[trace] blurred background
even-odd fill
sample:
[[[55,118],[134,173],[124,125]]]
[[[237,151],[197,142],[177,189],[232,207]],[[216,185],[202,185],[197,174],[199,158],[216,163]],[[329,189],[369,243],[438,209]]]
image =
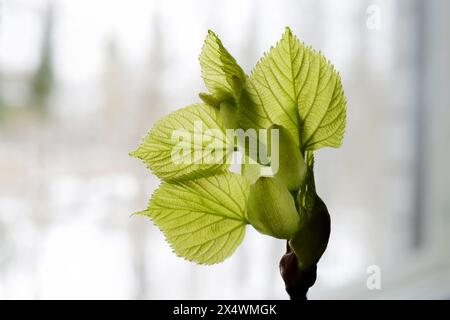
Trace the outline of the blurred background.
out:
[[[346,138],[341,149],[323,149],[317,152],[316,175],[318,193],[327,204],[332,218],[332,232],[328,248],[318,266],[318,281],[310,291],[310,298],[338,299],[345,298],[367,299],[450,298],[450,93],[448,80],[450,72],[450,2],[409,0],[301,0],[165,1],[105,0],[0,0],[0,298],[44,299],[49,298],[202,299],[283,299],[287,298],[278,269],[278,262],[285,249],[285,243],[258,234],[249,226],[243,244],[231,258],[217,266],[199,266],[176,257],[158,229],[147,219],[129,215],[146,207],[147,200],[160,182],[140,162],[128,156],[157,119],[171,111],[198,101],[197,93],[204,90],[197,58],[208,28],[213,29],[248,73],[262,54],[281,37],[285,26],[290,26],[300,39],[322,51],[340,71],[348,102]],[[379,272],[381,287],[373,289],[367,282],[375,269]]]

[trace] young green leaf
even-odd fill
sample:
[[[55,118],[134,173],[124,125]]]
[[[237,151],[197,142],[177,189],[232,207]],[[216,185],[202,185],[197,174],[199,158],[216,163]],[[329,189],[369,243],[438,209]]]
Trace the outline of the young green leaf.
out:
[[[163,183],[153,195],[148,210],[142,214],[149,216],[152,220],[163,232],[177,255],[201,264],[214,264],[222,261],[231,255],[242,241],[245,233],[246,219],[246,207],[249,190],[249,185],[244,177],[232,173],[222,174],[183,182],[171,183]]]
[[[247,127],[266,128],[273,124],[283,125],[293,136],[297,145],[303,150],[315,150],[325,146],[337,147],[341,145],[345,129],[346,103],[339,74],[335,71],[332,65],[319,53],[301,43],[287,27],[282,39],[258,63],[251,75],[247,80],[246,91],[240,100],[242,106],[239,110],[242,118],[241,122]]]
[[[219,101],[236,99],[239,96],[246,77],[243,71],[236,61],[225,48],[220,40],[215,33],[209,30],[206,38],[199,58],[201,67],[202,76],[206,86],[211,94]]]
[[[250,193],[248,201],[248,220],[256,230],[264,234],[281,239],[290,239],[294,233],[298,230],[299,218],[295,205],[294,199],[288,190],[281,182],[274,178],[270,177],[260,177],[250,188]]]
[[[226,159],[230,150],[223,125],[217,109],[205,104],[196,104],[176,111],[161,119],[147,135],[138,149],[130,153],[131,156],[141,159],[160,178],[167,181],[175,181],[191,179],[215,174],[226,170],[229,166]],[[213,150],[215,145],[219,146],[218,150]]]

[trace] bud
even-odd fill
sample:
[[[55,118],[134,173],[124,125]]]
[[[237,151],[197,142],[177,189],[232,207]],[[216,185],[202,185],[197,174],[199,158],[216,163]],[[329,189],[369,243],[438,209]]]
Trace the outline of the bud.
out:
[[[323,201],[316,195],[313,208],[302,220],[298,230],[289,242],[290,246],[296,255],[299,267],[302,270],[307,270],[318,262],[323,253],[326,249],[330,233],[330,217],[327,209]]]
[[[270,236],[281,239],[290,239],[298,229],[299,223],[299,216],[296,209],[294,199],[284,184],[279,181],[275,178],[269,177],[261,177],[250,187],[250,193],[248,202],[247,217],[249,221],[257,231]]]

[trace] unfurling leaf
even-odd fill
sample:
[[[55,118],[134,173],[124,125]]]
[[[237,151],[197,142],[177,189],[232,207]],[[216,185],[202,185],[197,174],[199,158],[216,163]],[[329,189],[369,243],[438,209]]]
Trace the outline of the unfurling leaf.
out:
[[[285,239],[290,239],[294,233],[298,230],[299,218],[295,205],[294,199],[286,187],[279,181],[275,178],[267,177],[260,177],[250,188],[250,193],[248,201],[248,220],[256,230],[262,233],[276,238]]]
[[[225,48],[220,39],[210,29],[206,38],[199,58],[201,67],[202,76],[206,86],[215,99],[219,101],[230,100],[236,99],[240,94],[240,92],[245,82],[246,75],[236,61]]]
[[[224,174],[175,183],[163,183],[153,195],[148,209],[144,214],[150,217],[155,224],[161,229],[177,255],[201,264],[214,264],[222,261],[231,255],[242,241],[245,233],[247,199],[249,191],[249,185],[245,178],[233,173]]]

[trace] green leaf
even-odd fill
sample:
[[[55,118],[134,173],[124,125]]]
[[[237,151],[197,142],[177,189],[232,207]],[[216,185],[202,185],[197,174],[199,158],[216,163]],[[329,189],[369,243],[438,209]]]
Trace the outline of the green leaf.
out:
[[[281,182],[274,178],[268,177],[260,177],[250,188],[250,193],[248,201],[248,220],[256,230],[264,234],[281,239],[290,239],[294,233],[298,230],[299,222],[299,216],[296,209],[294,199],[288,190]]]
[[[153,195],[148,209],[145,214],[161,229],[177,255],[201,264],[214,264],[222,261],[231,255],[242,241],[245,233],[246,219],[246,207],[249,190],[249,185],[244,177],[232,173],[224,174],[182,182],[172,183],[163,183]]]
[[[258,63],[251,75],[247,80],[245,94],[243,92],[240,102],[241,123],[246,127],[267,128],[272,124],[282,125],[289,131],[302,151],[309,150],[315,150],[325,146],[337,147],[341,145],[345,129],[346,113],[346,103],[339,75],[331,64],[319,53],[301,43],[287,27],[282,38]]]
[[[176,111],[161,119],[147,135],[138,149],[130,153],[131,156],[141,159],[160,178],[167,181],[179,181],[212,175],[227,170],[229,166],[226,160],[233,148],[227,140],[224,127],[219,115],[219,111],[213,107],[205,104],[195,104]],[[219,146],[215,151],[215,146]]]
[[[224,47],[221,41],[213,31],[209,30],[199,57],[201,68],[202,76],[204,80],[205,84],[209,91],[216,99],[220,101],[233,99],[239,96],[246,77],[243,71],[236,61]]]

